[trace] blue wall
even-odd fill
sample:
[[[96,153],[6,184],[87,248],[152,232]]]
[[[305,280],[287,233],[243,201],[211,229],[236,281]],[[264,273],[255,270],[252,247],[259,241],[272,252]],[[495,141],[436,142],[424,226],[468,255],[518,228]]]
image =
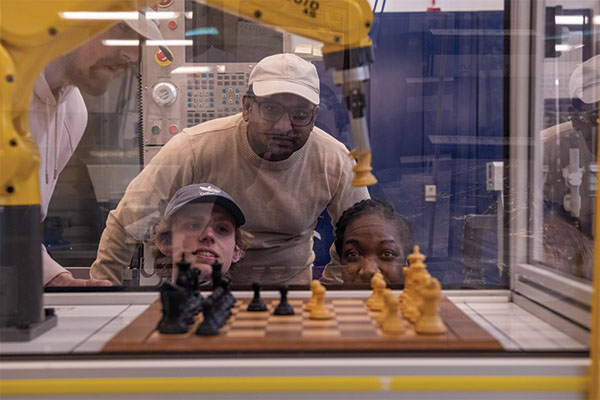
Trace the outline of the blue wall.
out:
[[[370,188],[371,197],[391,201],[400,212],[411,220],[416,241],[428,257],[428,264],[432,274],[448,285],[462,283],[461,240],[465,215],[494,212],[495,195],[485,190],[485,162],[502,160],[504,51],[503,12],[435,12],[430,13],[386,13],[376,16],[375,61],[371,70],[368,105],[374,172],[380,183]],[[322,83],[321,113],[317,124],[352,148],[346,111],[341,100],[341,90],[332,83],[331,74],[318,65]],[[326,262],[328,258],[326,250],[333,239],[328,219],[325,215],[317,228],[324,240],[315,244],[318,265]],[[427,183],[437,185],[437,202],[424,203],[424,187]],[[490,266],[495,263],[493,252],[484,256]],[[488,281],[496,281],[493,275]]]

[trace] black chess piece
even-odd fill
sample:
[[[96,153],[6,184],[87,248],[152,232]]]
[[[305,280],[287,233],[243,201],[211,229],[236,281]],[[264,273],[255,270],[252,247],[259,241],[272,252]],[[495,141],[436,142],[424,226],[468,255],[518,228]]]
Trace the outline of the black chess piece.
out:
[[[255,281],[252,285],[254,293],[254,296],[252,300],[249,304],[247,310],[247,311],[252,312],[260,312],[267,311],[267,308],[265,304],[260,296],[260,284],[256,282]]]
[[[215,288],[209,298],[211,299],[212,305],[212,316],[216,324],[219,328],[224,325],[231,314],[227,305],[226,301],[226,297],[223,289],[221,286]]]
[[[235,304],[237,300],[233,294],[231,292],[230,287],[229,289],[230,282],[229,278],[225,277],[222,280],[221,285],[224,291],[226,306],[227,304],[227,308],[231,309]]]
[[[193,315],[197,315],[202,309],[203,296],[202,296],[198,287],[199,284],[200,270],[191,267],[190,272],[190,289],[191,295],[189,301],[191,310]]]
[[[187,332],[188,328],[183,311],[186,299],[185,294],[181,289],[169,283],[166,283],[161,286],[161,299],[163,316],[157,327],[158,331],[163,334],[181,334]]]
[[[190,284],[190,274],[191,264],[185,260],[185,255],[186,254],[182,253],[181,258],[179,262],[177,262],[178,273],[175,282],[176,285],[184,289],[189,290]]]
[[[287,285],[283,285],[280,289],[281,297],[280,302],[275,309],[273,314],[276,315],[294,315],[294,311],[290,304],[288,303],[287,299],[287,295],[288,289]]]
[[[212,267],[212,271],[211,276],[213,283],[213,289],[215,289],[222,286],[222,266],[223,265],[216,261],[210,266]]]
[[[188,324],[192,324],[194,321],[194,317],[201,311],[202,303],[202,297],[198,289],[199,270],[192,268],[190,263],[185,260],[185,254],[182,253],[181,259],[177,264],[178,272],[176,280],[176,285],[184,291],[185,295],[185,300],[182,311],[184,321]]]
[[[208,297],[204,302],[202,311],[203,313],[203,320],[196,330],[196,334],[202,336],[216,336],[219,332],[219,327],[216,322],[214,317],[214,306],[212,298]]]

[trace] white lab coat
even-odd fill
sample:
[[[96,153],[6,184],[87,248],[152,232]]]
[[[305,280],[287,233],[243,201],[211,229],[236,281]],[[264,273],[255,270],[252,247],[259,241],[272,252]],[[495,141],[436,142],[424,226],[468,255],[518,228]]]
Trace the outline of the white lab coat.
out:
[[[61,88],[58,93],[58,98],[55,98],[50,89],[43,72],[35,82],[33,99],[29,111],[29,129],[38,146],[41,157],[41,162],[39,171],[41,192],[41,216],[42,221],[46,218],[48,207],[60,173],[65,167],[80,141],[84,133],[87,123],[87,110],[80,92],[74,85]],[[60,273],[68,271],[50,257],[44,245],[42,245],[43,284],[45,285]]]

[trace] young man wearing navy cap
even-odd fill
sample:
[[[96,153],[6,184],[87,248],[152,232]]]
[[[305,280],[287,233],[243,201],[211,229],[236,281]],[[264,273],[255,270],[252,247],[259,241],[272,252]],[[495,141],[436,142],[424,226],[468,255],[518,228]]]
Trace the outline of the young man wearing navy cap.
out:
[[[179,189],[166,206],[163,217],[155,229],[155,245],[161,254],[155,253],[157,259],[166,258],[166,262],[162,263],[162,267],[172,267],[171,280],[175,281],[178,273],[176,265],[182,258],[200,271],[200,281],[208,281],[211,276],[213,262],[221,263],[223,274],[227,274],[232,264],[237,262],[241,259],[245,245],[245,234],[240,228],[245,222],[245,216],[233,199],[226,192],[215,186],[207,183],[187,185]]]
[[[106,279],[116,284],[123,282],[123,272],[128,266],[136,244],[144,240],[150,220],[157,217],[160,202],[171,197],[180,187],[196,182],[209,182],[223,188],[234,198],[247,217],[245,228],[252,236],[244,256],[231,277],[234,283],[250,283],[254,281],[271,284],[307,284],[312,280],[311,266],[315,257],[312,247],[314,230],[320,215],[326,208],[334,225],[345,209],[370,195],[365,187],[351,187],[353,162],[344,145],[314,125],[319,109],[319,79],[315,66],[293,54],[277,54],[265,58],[256,65],[250,74],[248,91],[243,98],[243,113],[210,121],[184,130],[172,138],[130,184],[118,207],[110,213],[101,240],[96,261],[92,264],[91,275],[97,279]]]
[[[73,154],[83,136],[87,123],[87,110],[81,92],[94,96],[102,95],[107,89],[109,83],[127,70],[130,65],[138,60],[138,46],[110,46],[105,43],[107,39],[130,40],[146,39],[161,40],[162,36],[155,21],[146,18],[143,9],[138,15],[138,19],[126,20],[103,32],[69,53],[52,61],[37,78],[34,88],[34,95],[29,111],[29,123],[30,131],[40,151],[41,159],[39,172],[42,202],[41,207],[42,221],[46,218],[48,207],[59,176]],[[47,286],[87,286],[110,285],[106,280],[87,280],[75,278],[49,255],[44,245],[42,246],[43,283]]]

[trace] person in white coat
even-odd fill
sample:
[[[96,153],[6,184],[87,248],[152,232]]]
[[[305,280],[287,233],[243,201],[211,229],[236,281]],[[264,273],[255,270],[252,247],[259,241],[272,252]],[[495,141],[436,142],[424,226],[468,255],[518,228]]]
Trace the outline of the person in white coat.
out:
[[[29,111],[29,128],[40,150],[41,160],[39,173],[42,200],[41,205],[42,222],[46,217],[49,204],[59,176],[73,154],[83,135],[87,124],[87,110],[81,92],[95,96],[103,94],[112,80],[127,70],[130,64],[138,60],[138,46],[108,46],[104,43],[107,39],[136,40],[147,38],[161,41],[162,37],[156,23],[147,19],[140,11],[138,20],[126,20],[105,31],[71,52],[49,63],[35,82],[33,99]],[[45,286],[107,286],[111,283],[105,280],[77,279],[49,255],[42,243],[43,282]]]

